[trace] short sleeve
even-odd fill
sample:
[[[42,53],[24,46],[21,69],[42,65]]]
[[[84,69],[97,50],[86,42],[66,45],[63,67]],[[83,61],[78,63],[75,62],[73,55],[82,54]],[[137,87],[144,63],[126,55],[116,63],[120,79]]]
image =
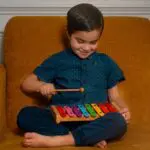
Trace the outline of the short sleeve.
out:
[[[56,67],[57,62],[56,64],[57,59],[56,61],[52,56],[48,58],[41,63],[38,67],[33,70],[33,72],[41,81],[48,82],[52,82],[54,78],[55,74],[56,70],[55,72],[57,65]]]
[[[116,62],[109,57],[107,59],[108,71],[107,84],[107,88],[110,89],[111,88],[120,82],[125,80],[125,78],[123,72],[120,68],[116,63]]]

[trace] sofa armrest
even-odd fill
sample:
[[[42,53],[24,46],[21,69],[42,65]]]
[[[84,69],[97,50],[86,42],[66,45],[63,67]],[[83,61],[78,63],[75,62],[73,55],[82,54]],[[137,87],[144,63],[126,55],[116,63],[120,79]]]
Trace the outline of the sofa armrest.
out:
[[[0,64],[0,139],[3,137],[5,129],[6,129],[6,98],[4,97],[6,97],[5,93],[6,95],[5,89],[6,91],[6,71],[4,67],[4,65]]]

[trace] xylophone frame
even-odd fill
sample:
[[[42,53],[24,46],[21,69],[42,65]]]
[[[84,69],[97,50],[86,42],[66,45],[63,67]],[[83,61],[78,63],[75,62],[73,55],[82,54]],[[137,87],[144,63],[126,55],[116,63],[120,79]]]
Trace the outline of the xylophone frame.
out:
[[[98,118],[100,118],[100,117],[97,113],[96,117],[91,117],[91,116],[87,118],[83,116],[81,117],[73,117],[65,116],[64,118],[60,116],[59,112],[58,111],[55,106],[56,105],[53,105],[49,108],[53,111],[52,112],[57,124],[59,124],[61,122],[65,122],[80,121],[92,121]],[[111,103],[119,112],[119,107],[114,103],[113,102]]]

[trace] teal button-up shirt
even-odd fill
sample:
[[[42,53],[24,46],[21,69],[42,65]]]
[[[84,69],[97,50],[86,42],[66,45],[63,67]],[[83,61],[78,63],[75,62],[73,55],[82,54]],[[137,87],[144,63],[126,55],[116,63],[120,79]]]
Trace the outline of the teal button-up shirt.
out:
[[[49,57],[34,70],[33,73],[41,80],[48,83],[53,83],[56,88],[58,89],[79,88],[83,87],[85,90],[83,93],[79,92],[60,92],[52,97],[50,104],[61,105],[65,105],[65,104],[69,105],[78,104],[89,103],[106,102],[108,99],[108,89],[113,87],[114,86],[119,82],[125,79],[122,71],[116,63],[108,56],[106,54],[95,52],[92,55],[85,59],[82,59],[73,53],[72,49],[70,48],[71,49],[66,49]]]

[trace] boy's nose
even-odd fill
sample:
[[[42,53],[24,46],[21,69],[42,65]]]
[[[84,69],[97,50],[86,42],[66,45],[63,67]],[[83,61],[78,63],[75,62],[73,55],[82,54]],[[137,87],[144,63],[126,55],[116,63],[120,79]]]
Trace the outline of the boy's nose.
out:
[[[90,50],[90,46],[87,44],[85,44],[82,49],[85,51],[89,51]]]

